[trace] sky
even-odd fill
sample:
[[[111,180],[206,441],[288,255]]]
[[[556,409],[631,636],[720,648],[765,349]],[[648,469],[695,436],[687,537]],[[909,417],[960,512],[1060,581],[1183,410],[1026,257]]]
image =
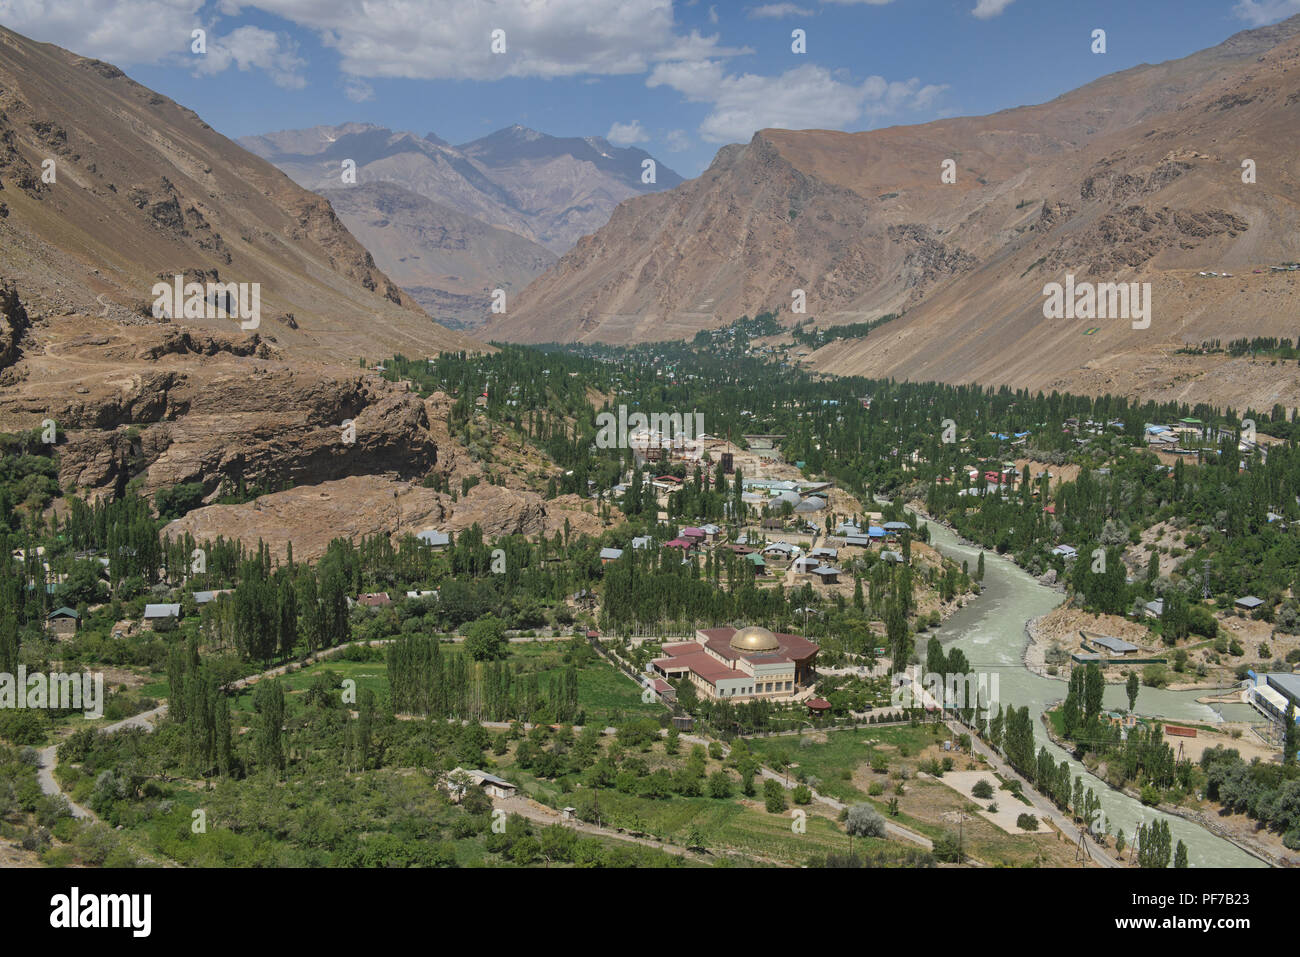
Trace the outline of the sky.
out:
[[[686,177],[700,174],[725,143],[746,142],[762,127],[858,130],[990,112],[1052,98],[1111,72],[1183,56],[1219,43],[1234,33],[1300,13],[1298,0],[727,0],[135,0],[0,0],[0,25],[115,64],[138,81],[187,106],[228,137],[352,121],[368,122],[462,143],[516,123],[558,136],[604,136],[618,146],[637,145]],[[1093,32],[1105,30],[1105,53],[1094,52]]]

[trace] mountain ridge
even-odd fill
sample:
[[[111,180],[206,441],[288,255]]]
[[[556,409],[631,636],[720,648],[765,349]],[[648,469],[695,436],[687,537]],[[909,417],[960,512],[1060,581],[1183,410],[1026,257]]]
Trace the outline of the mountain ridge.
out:
[[[1300,123],[1300,21],[1298,17],[1180,59],[1110,74],[1047,102],[993,113],[861,132],[762,130],[747,144],[723,147],[703,175],[670,191],[625,200],[601,230],[579,242],[483,330],[488,337],[525,342],[601,341],[619,344],[684,338],[758,312],[774,310],[787,325],[810,318],[817,325],[852,323],[905,313],[865,338],[829,344],[808,360],[818,371],[1101,391],[1184,390],[1207,374],[1201,385],[1241,397],[1256,385],[1231,384],[1212,361],[1154,376],[1149,367],[1186,344],[1240,334],[1292,335],[1295,288],[1271,272],[1231,289],[1197,282],[1196,271],[1253,268],[1300,257],[1296,236],[1300,176],[1291,133]],[[1150,332],[1110,324],[1090,334],[1042,323],[1042,288],[1071,270],[1098,280],[1153,282],[1160,310]],[[1241,182],[1242,157],[1252,157],[1263,172],[1255,185]],[[807,295],[807,315],[789,312],[795,288]],[[956,183],[940,183],[942,164],[950,158]],[[1062,335],[1081,338],[1062,350]],[[1284,394],[1300,392],[1289,379]]]

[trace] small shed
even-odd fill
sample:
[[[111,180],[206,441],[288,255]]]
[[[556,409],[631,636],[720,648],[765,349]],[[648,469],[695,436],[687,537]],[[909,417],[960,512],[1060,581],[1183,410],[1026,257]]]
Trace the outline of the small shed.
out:
[[[57,635],[68,635],[75,634],[79,625],[79,615],[74,609],[63,606],[50,613],[47,617],[46,628]]]

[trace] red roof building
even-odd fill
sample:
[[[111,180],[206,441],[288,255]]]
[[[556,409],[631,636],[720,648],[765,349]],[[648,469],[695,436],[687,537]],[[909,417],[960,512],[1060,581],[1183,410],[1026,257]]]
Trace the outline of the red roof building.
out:
[[[698,630],[694,641],[663,645],[664,656],[651,662],[652,671],[664,677],[689,680],[703,695],[711,699],[788,699],[817,680],[814,664],[819,646],[801,636],[775,633],[755,625],[741,629],[723,628]]]

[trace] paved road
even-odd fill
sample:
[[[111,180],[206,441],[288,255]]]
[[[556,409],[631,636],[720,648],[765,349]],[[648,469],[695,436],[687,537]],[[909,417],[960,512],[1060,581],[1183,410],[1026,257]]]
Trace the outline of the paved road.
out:
[[[63,791],[54,774],[57,763],[57,743],[39,750],[38,782],[44,795],[62,796],[67,802],[75,818],[99,820],[93,811],[76,803]],[[163,704],[149,711],[140,713],[98,729],[105,734],[112,734],[127,728],[141,728],[148,732],[154,730],[155,720],[162,717],[167,711],[167,705]],[[243,688],[255,683],[262,678],[276,676],[287,673],[289,663],[231,682],[231,688]],[[301,662],[292,662],[298,665],[313,663],[323,658],[332,657],[348,647],[367,642],[357,641],[327,649],[309,656]]]
[[[59,785],[54,775],[54,770],[57,763],[57,744],[45,747],[38,752],[40,759],[37,775],[42,792],[48,796],[62,796],[67,802],[74,818],[98,820],[97,816],[90,810],[72,801]],[[102,733],[111,734],[126,728],[141,727],[150,732],[153,728],[152,720],[166,713],[167,705],[163,704],[152,710],[138,714],[99,729]]]

